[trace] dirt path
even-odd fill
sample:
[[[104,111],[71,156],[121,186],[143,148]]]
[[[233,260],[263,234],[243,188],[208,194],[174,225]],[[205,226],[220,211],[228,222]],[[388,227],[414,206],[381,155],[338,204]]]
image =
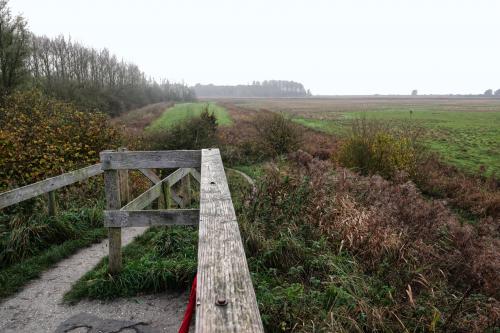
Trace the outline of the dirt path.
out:
[[[105,319],[119,320],[138,323],[147,323],[147,332],[176,332],[179,326],[187,303],[188,292],[177,294],[169,293],[114,300],[110,302],[92,301],[83,301],[73,306],[61,304],[63,295],[71,286],[75,282],[88,271],[92,269],[108,252],[108,242],[107,240],[84,249],[60,262],[56,266],[42,274],[40,278],[31,282],[20,292],[14,296],[0,303],[0,332],[54,332],[60,324],[75,316],[80,315],[73,318],[84,318],[86,314]],[[123,230],[122,238],[123,246],[129,243],[137,236],[144,232],[146,228],[127,228]],[[87,329],[77,329],[69,332],[87,332]],[[134,332],[142,332],[141,329]],[[135,331],[123,330],[129,332]]]

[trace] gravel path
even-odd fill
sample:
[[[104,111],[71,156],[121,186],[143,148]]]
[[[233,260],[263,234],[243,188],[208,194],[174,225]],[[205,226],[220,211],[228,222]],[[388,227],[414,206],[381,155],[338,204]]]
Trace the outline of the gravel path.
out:
[[[145,322],[156,332],[176,332],[179,328],[188,299],[188,292],[180,293],[168,293],[116,300],[108,302],[96,301],[82,301],[73,306],[61,304],[63,295],[71,286],[75,282],[88,271],[92,269],[102,258],[108,254],[108,242],[105,240],[100,243],[84,249],[57,264],[56,266],[42,274],[40,278],[29,283],[23,290],[13,297],[0,303],[0,332],[54,332],[61,323],[76,315],[84,313],[97,316],[103,319],[108,319]],[[123,245],[130,243],[134,238],[144,232],[146,228],[125,228],[122,233],[122,241]]]

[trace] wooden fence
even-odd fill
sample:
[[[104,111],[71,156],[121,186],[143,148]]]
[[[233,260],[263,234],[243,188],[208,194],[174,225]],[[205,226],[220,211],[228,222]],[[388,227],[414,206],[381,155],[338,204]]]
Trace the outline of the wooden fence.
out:
[[[196,332],[264,332],[236,218],[219,150],[210,149],[183,151],[128,151],[124,149],[100,152],[101,163],[0,194],[0,209],[45,193],[49,193],[49,213],[55,214],[55,206],[54,191],[70,184],[104,173],[106,204],[104,225],[109,229],[109,270],[111,274],[119,274],[122,265],[121,244],[121,229],[126,227],[143,226],[198,225],[199,231],[196,318]],[[130,202],[128,183],[128,173],[129,169],[138,169],[154,184],[146,191]],[[200,183],[200,200],[199,209],[184,209],[186,202],[190,202],[190,176]],[[178,169],[161,180],[152,169],[164,169]],[[176,194],[171,187],[181,180],[184,191],[184,199]],[[160,210],[144,210],[158,199]],[[180,209],[170,209],[172,199]]]

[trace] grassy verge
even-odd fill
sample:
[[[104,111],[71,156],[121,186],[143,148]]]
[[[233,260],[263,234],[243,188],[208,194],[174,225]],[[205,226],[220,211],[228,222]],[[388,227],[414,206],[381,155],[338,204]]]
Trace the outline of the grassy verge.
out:
[[[106,229],[102,228],[93,230],[84,234],[78,239],[70,240],[58,245],[52,246],[43,252],[20,263],[11,266],[0,271],[0,299],[10,296],[19,290],[27,283],[31,280],[39,277],[41,273],[49,268],[61,260],[73,254],[83,247],[87,247],[104,239],[107,235]]]
[[[213,112],[217,119],[219,125],[224,126],[228,126],[233,124],[228,112],[224,108],[219,106],[214,103],[181,103],[183,104],[178,104],[166,110],[159,118],[152,122],[150,126],[147,127],[147,131],[156,131],[162,129],[167,129],[187,119],[199,116],[203,112],[204,107],[208,105],[208,111],[212,113]]]
[[[263,167],[264,163],[257,163],[259,164],[247,165],[242,165],[234,166],[233,168],[246,174],[251,178],[254,180],[258,179],[263,173]]]
[[[159,292],[170,289],[184,289],[189,286],[196,272],[197,262],[197,231],[190,227],[173,227],[169,228],[152,228],[123,249],[123,270],[119,276],[110,276],[107,272],[108,258],[103,259],[96,267],[81,278],[64,297],[65,301],[73,303],[83,298],[98,299],[110,299],[118,297],[133,296],[138,294]]]
[[[3,224],[0,235],[0,298],[8,297],[20,289],[29,281],[37,277],[44,271],[59,261],[71,255],[81,248],[88,246],[105,238],[107,234],[102,225],[102,203],[97,203],[95,206],[77,209],[71,209],[61,212],[55,217],[49,217],[42,215],[37,215],[29,217],[23,215],[3,216],[8,218],[9,223]]]

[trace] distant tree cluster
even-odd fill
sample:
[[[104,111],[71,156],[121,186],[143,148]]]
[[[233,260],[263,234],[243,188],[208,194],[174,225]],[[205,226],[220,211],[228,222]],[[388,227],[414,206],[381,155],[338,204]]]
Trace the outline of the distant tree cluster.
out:
[[[158,82],[146,76],[136,65],[119,60],[106,49],[97,50],[72,41],[62,36],[53,39],[46,37],[38,37],[28,31],[25,20],[20,16],[12,17],[6,0],[0,0],[0,97],[10,94],[13,90],[36,87],[48,94],[60,99],[71,102],[88,109],[97,109],[112,115],[116,115],[127,110],[152,103],[171,100],[176,101],[191,100],[195,98],[194,91],[185,85],[166,81]]]
[[[274,80],[260,82],[256,81],[249,85],[234,85],[236,86],[226,85],[223,86],[210,84],[207,85],[197,84],[193,87],[197,96],[206,97],[304,97],[312,95],[309,90],[305,90],[304,86],[300,83],[292,81]]]
[[[495,90],[497,91],[494,91],[494,93],[492,89],[487,89],[484,93],[483,95],[486,96],[500,96],[500,89]]]

